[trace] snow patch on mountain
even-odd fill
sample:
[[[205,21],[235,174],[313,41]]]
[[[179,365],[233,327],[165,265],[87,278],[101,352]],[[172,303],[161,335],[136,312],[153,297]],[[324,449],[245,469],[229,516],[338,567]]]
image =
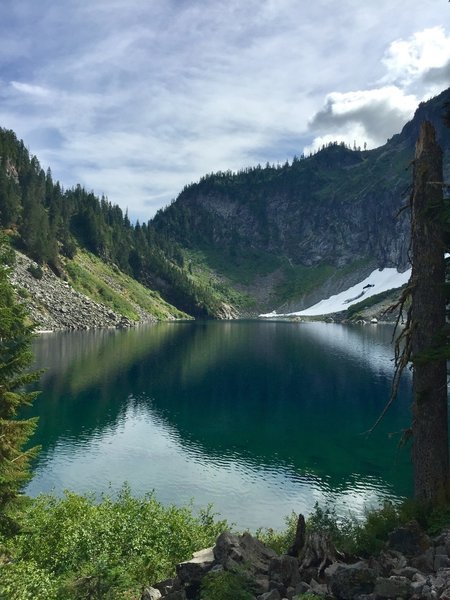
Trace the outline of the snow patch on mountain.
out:
[[[359,283],[338,294],[322,300],[314,305],[304,310],[281,315],[274,311],[259,316],[268,318],[276,316],[316,316],[329,314],[344,311],[354,304],[377,294],[393,289],[399,288],[408,282],[411,274],[411,269],[401,272],[394,268],[386,268],[373,271],[369,276]]]

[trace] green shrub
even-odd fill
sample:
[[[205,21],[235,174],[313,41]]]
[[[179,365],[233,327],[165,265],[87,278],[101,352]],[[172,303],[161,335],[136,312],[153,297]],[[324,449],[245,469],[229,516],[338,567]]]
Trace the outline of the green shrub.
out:
[[[27,270],[34,278],[39,280],[42,279],[43,275],[43,269],[40,267],[42,266],[30,264],[27,269]]]
[[[206,509],[197,516],[193,514],[191,507],[162,506],[151,494],[141,498],[132,497],[128,487],[124,487],[115,500],[106,494],[98,504],[93,496],[81,496],[67,491],[63,499],[52,496],[40,496],[24,509],[20,519],[21,534],[11,537],[7,544],[8,553],[17,561],[33,564],[58,582],[60,595],[65,598],[115,598],[117,594],[126,590],[137,595],[143,585],[173,576],[176,564],[191,557],[193,552],[212,545],[219,534],[227,527],[225,521],[216,521],[210,510]]]
[[[267,546],[273,549],[279,555],[287,552],[292,545],[294,541],[297,523],[298,519],[298,515],[293,511],[289,516],[285,517],[286,526],[284,530],[278,531],[271,528],[265,529],[258,529],[256,533],[256,537]]]
[[[251,581],[244,571],[240,570],[228,571],[221,570],[210,573],[203,578],[201,586],[201,592],[200,596],[201,600],[253,600],[254,596],[254,589]]]
[[[57,586],[55,578],[45,570],[40,568],[32,561],[19,561],[0,565],[0,597],[9,600],[56,600],[57,596]]]

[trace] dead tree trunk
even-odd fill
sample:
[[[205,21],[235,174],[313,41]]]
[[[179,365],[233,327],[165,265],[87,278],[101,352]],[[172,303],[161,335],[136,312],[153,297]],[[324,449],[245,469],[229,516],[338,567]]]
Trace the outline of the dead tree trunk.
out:
[[[430,122],[423,122],[416,146],[414,166],[414,186],[412,198],[412,296],[410,329],[411,339],[411,357],[413,365],[413,422],[412,426],[413,444],[414,494],[418,500],[435,502],[447,494],[449,470],[447,399],[447,375],[445,358],[439,356],[439,347],[442,347],[445,323],[445,297],[444,293],[445,271],[443,232],[442,151],[435,139],[435,131]]]

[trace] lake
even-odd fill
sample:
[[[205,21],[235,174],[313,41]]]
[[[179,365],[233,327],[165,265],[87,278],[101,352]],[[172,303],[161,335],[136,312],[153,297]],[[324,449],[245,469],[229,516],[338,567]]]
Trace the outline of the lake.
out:
[[[152,490],[162,503],[188,504],[191,500],[195,509],[212,503],[216,512],[241,528],[283,527],[285,515],[293,511],[309,514],[316,502],[332,504],[340,515],[349,511],[356,515],[386,499],[395,500],[411,494],[410,448],[397,448],[401,433],[410,423],[410,373],[405,374],[398,399],[374,433],[366,435],[389,398],[393,367],[392,327],[282,322],[161,322],[128,330],[112,330],[42,334],[33,342],[37,367],[47,367],[38,387],[43,391],[27,414],[39,415],[41,421],[33,441],[43,446],[26,492],[31,495],[51,491],[61,494],[65,488],[80,492],[115,492],[127,481],[136,496]]]

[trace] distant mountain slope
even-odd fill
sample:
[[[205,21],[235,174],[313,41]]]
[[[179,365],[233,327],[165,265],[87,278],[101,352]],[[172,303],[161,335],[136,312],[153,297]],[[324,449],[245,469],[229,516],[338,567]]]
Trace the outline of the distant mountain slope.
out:
[[[16,248],[41,265],[48,265],[60,279],[70,278],[68,267],[75,268],[73,260],[80,251],[89,251],[108,265],[137,280],[150,290],[144,304],[155,318],[163,318],[167,314],[176,314],[180,311],[196,317],[222,316],[231,314],[223,289],[217,289],[213,282],[206,283],[193,277],[186,267],[182,253],[175,242],[157,233],[151,224],[132,224],[119,207],[110,203],[105,197],[99,198],[79,185],[65,191],[59,183],[53,181],[50,169],[44,172],[37,158],[30,155],[23,142],[18,140],[13,131],[0,129],[0,228],[8,232]],[[78,268],[78,285],[96,300],[109,287],[100,276],[95,286],[86,271],[82,276]],[[163,302],[155,301],[155,290],[159,293]],[[117,296],[117,291],[111,290],[107,297]],[[124,296],[123,306],[128,302]],[[125,313],[134,311],[125,308]],[[174,306],[173,311],[166,303]]]
[[[418,107],[413,120],[383,146],[370,151],[352,150],[340,144],[332,144],[308,158],[296,159],[290,164],[251,168],[238,173],[224,172],[204,176],[199,182],[186,187],[171,206],[157,214],[152,224],[157,232],[181,245],[192,262],[191,268],[209,269],[224,281],[253,297],[253,310],[272,309],[288,311],[299,310],[333,293],[339,292],[367,276],[374,268],[397,267],[402,271],[408,267],[409,211],[398,212],[408,203],[411,178],[410,165],[420,124],[425,118],[433,122],[444,150],[448,151],[450,131],[443,126],[442,119],[445,103],[450,102],[450,89]]]

